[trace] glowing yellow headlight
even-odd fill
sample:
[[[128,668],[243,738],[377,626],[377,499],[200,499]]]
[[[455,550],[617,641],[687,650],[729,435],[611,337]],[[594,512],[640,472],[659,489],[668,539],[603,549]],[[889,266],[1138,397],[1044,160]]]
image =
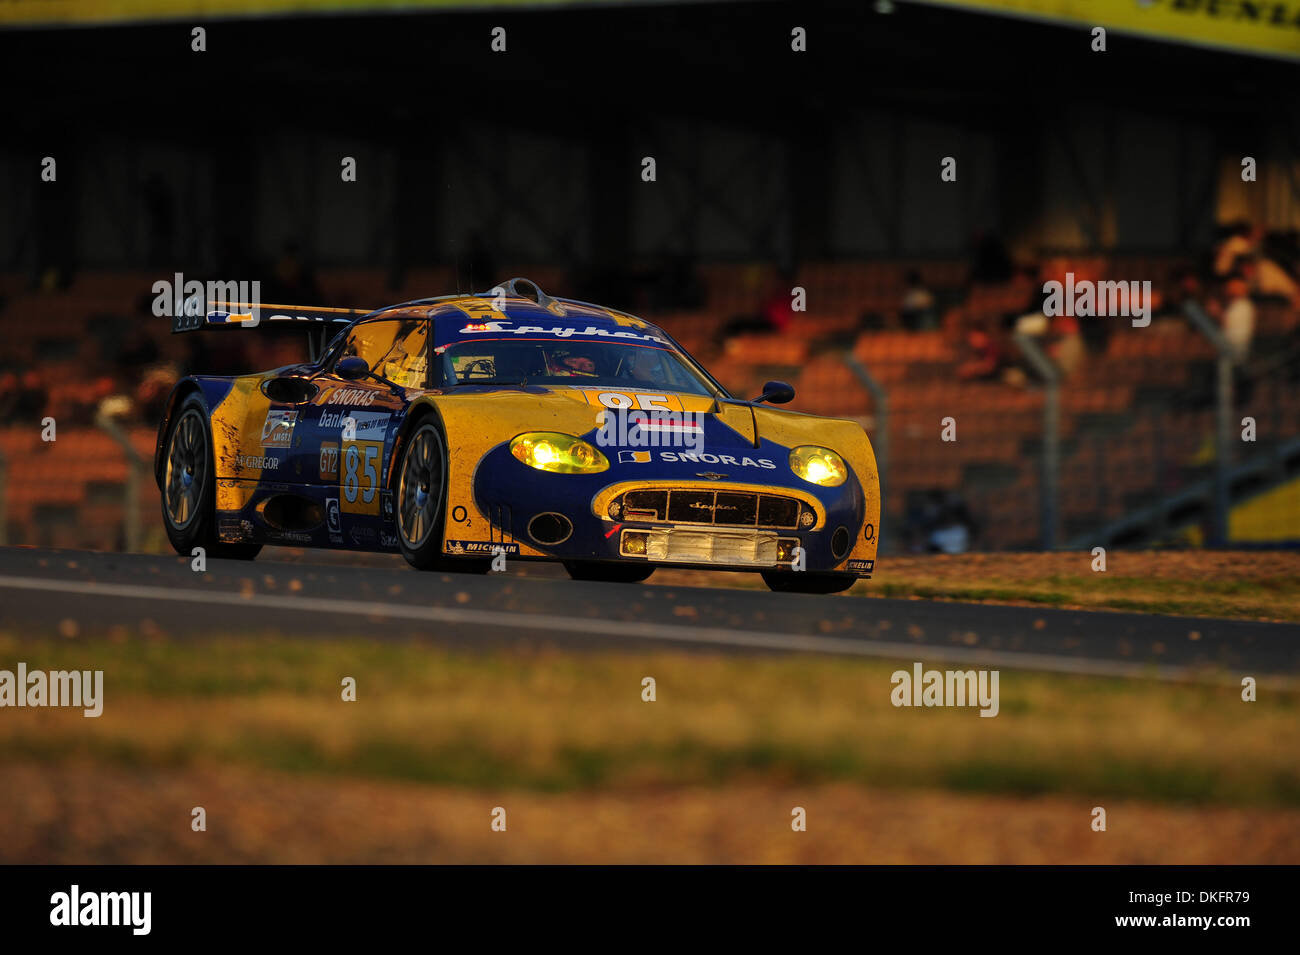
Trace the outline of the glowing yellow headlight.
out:
[[[513,456],[524,464],[540,470],[558,473],[598,473],[608,469],[609,461],[596,447],[573,435],[547,432],[533,432],[519,435],[510,443],[510,450]]]
[[[789,461],[792,471],[802,479],[821,486],[836,487],[844,483],[848,475],[847,467],[841,457],[832,450],[816,446],[800,446],[790,450]]]

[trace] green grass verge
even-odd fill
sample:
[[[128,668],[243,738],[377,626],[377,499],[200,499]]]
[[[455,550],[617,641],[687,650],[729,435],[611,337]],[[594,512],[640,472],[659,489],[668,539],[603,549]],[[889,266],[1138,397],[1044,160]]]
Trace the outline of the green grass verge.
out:
[[[878,787],[943,789],[958,792],[1074,795],[1086,801],[1115,797],[1192,804],[1300,806],[1300,694],[1263,691],[1259,702],[1243,703],[1236,688],[1001,672],[1001,715],[981,719],[975,710],[894,708],[889,677],[898,666],[884,662],[802,656],[743,657],[680,653],[453,652],[428,645],[247,637],[194,642],[22,640],[0,635],[0,668],[101,669],[105,672],[104,715],[95,720],[61,709],[0,710],[0,761],[89,759],[134,766],[230,765],[456,785],[560,791],[625,787],[850,781]],[[340,701],[341,680],[356,678],[358,702]],[[642,702],[642,678],[657,680],[657,701]]]

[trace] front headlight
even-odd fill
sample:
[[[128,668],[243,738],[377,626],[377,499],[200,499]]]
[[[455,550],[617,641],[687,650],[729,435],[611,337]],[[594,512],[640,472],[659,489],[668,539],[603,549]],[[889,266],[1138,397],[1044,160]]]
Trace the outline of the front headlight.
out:
[[[847,468],[841,457],[833,451],[819,446],[800,446],[790,450],[789,463],[792,470],[799,477],[813,484],[829,487],[837,487],[846,481],[848,474]]]
[[[510,450],[513,456],[524,464],[540,470],[558,473],[598,473],[608,469],[609,463],[603,453],[589,443],[575,436],[561,433],[543,432],[532,432],[519,435],[511,441]]]

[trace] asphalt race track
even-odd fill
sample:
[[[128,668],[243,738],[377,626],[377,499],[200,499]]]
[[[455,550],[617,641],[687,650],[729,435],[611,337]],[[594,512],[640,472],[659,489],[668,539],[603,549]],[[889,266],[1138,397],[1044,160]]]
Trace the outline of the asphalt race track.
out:
[[[718,588],[574,582],[545,568],[545,576],[418,573],[394,557],[348,564],[277,561],[273,556],[250,563],[212,560],[200,574],[183,558],[0,547],[0,630],[22,637],[50,637],[72,620],[79,637],[118,630],[160,632],[175,640],[244,633],[326,638],[425,639],[462,648],[494,648],[519,645],[576,649],[694,649],[736,652],[803,652],[1101,675],[1235,683],[1248,674],[1263,682],[1288,682],[1300,673],[1300,627],[1294,624],[845,596],[810,596]]]

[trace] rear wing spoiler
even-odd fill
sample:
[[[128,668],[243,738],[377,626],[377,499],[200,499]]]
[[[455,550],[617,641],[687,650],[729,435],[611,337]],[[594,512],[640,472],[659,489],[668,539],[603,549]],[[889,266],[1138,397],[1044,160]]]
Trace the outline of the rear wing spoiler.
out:
[[[305,306],[267,305],[254,306],[246,303],[208,301],[208,312],[201,314],[178,314],[173,317],[172,334],[203,330],[249,328],[270,322],[276,323],[301,322],[308,328],[338,328],[370,313],[371,310],[342,308]]]

